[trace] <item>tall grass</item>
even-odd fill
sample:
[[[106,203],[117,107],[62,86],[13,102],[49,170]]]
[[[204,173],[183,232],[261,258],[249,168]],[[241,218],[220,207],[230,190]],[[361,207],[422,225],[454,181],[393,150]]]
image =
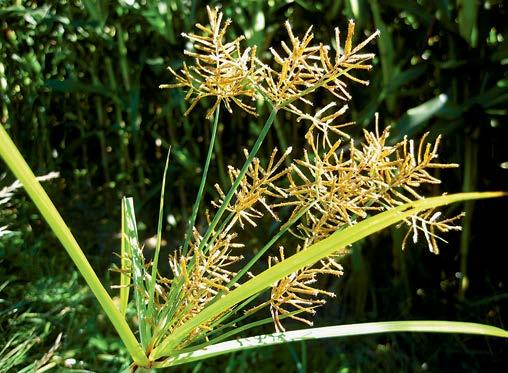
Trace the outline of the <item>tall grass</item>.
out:
[[[20,55],[19,67],[12,63],[3,63],[0,70],[2,102],[2,121],[22,147],[26,146],[29,132],[17,130],[31,124],[34,128],[30,135],[36,137],[38,141],[31,151],[24,152],[26,157],[37,162],[31,161],[38,173],[48,169],[58,169],[62,159],[68,159],[75,171],[73,182],[69,185],[76,194],[81,195],[97,182],[102,185],[100,199],[109,205],[108,211],[113,211],[121,205],[124,209],[122,220],[127,220],[126,201],[115,207],[112,201],[123,191],[135,196],[138,218],[141,210],[142,222],[146,220],[146,206],[144,202],[152,196],[158,194],[159,186],[150,186],[147,182],[161,167],[153,167],[153,160],[149,163],[144,160],[153,140],[157,140],[156,157],[161,158],[161,148],[173,144],[172,167],[178,167],[179,178],[172,178],[171,188],[177,188],[179,199],[170,195],[170,207],[179,222],[189,222],[183,230],[188,231],[182,245],[188,249],[192,243],[192,231],[195,221],[200,233],[206,224],[206,220],[198,214],[200,205],[204,206],[203,197],[212,194],[213,188],[204,184],[207,173],[204,169],[199,195],[192,211],[186,214],[187,207],[184,196],[190,189],[191,184],[197,186],[194,175],[200,153],[198,147],[189,140],[202,134],[205,140],[217,136],[217,142],[210,141],[206,164],[213,158],[210,151],[215,148],[217,152],[215,156],[219,159],[224,148],[233,149],[232,142],[228,134],[238,130],[247,121],[250,128],[241,133],[259,133],[265,118],[263,107],[256,102],[256,110],[259,114],[258,119],[245,119],[235,110],[231,118],[221,112],[222,124],[218,119],[219,108],[215,111],[216,117],[209,130],[207,124],[196,130],[192,124],[201,116],[202,108],[209,106],[209,101],[201,100],[188,119],[182,119],[182,125],[175,126],[174,119],[183,109],[182,95],[177,91],[171,92],[171,99],[162,104],[140,104],[148,95],[143,95],[143,87],[147,80],[157,81],[163,64],[161,57],[147,60],[142,74],[137,61],[133,57],[138,47],[150,56],[163,55],[163,51],[151,49],[153,45],[163,45],[159,40],[164,38],[164,45],[180,46],[181,42],[174,30],[190,30],[196,9],[194,4],[188,9],[181,5],[168,7],[169,11],[163,14],[151,4],[143,8],[111,6],[107,7],[95,2],[84,2],[86,13],[75,7],[70,10],[15,7],[2,9],[2,15],[7,17],[9,25],[19,25],[10,27],[2,36],[2,57],[5,61],[10,55]],[[391,141],[395,143],[403,139],[405,135],[415,136],[425,130],[431,130],[431,135],[452,130],[454,134],[458,144],[462,143],[461,137],[468,137],[470,132],[476,136],[493,122],[502,118],[503,112],[502,105],[506,97],[502,84],[497,84],[499,74],[490,68],[502,60],[502,51],[498,46],[498,30],[490,31],[488,43],[478,42],[485,39],[485,30],[490,30],[483,25],[485,17],[476,17],[476,14],[489,11],[484,9],[461,8],[458,20],[460,24],[458,33],[445,31],[453,29],[453,22],[451,17],[453,10],[430,6],[406,6],[396,22],[391,23],[387,17],[391,11],[398,14],[399,4],[391,4],[381,7],[375,2],[368,4],[360,3],[342,9],[339,3],[332,4],[327,9],[327,18],[334,19],[342,11],[352,15],[363,14],[358,22],[371,29],[373,24],[382,31],[379,42],[381,69],[376,69],[372,85],[354,93],[355,98],[363,96],[364,100],[355,101],[367,102],[355,116],[360,125],[368,125],[375,111],[380,110],[384,113],[383,118],[390,122],[396,118],[403,117],[393,126]],[[117,328],[122,330],[134,360],[140,365],[147,361],[142,357],[152,353],[152,358],[167,348],[159,347],[163,341],[153,337],[152,333],[164,330],[164,323],[154,328],[152,322],[158,314],[163,292],[156,281],[159,270],[155,262],[148,272],[143,274],[135,287],[129,288],[127,284],[133,254],[142,244],[138,242],[132,246],[122,245],[122,272],[120,317],[115,314]],[[274,1],[272,5],[262,4],[251,8],[243,6],[240,0],[238,11],[233,7],[226,7],[225,12],[235,11],[235,19],[239,25],[233,25],[233,33],[240,34],[245,30],[249,36],[249,45],[259,45],[258,56],[266,54],[267,48],[277,26],[273,19],[277,16],[279,3]],[[260,165],[267,165],[263,160],[263,153],[273,148],[272,143],[280,143],[285,152],[288,144],[293,145],[293,152],[295,159],[299,156],[305,144],[304,138],[295,127],[298,115],[289,116],[281,113],[284,109],[278,108],[272,114],[276,131],[268,131],[272,124],[269,119],[261,137],[266,136],[266,141],[256,143]],[[66,55],[66,59],[52,61],[40,59],[43,54],[26,41],[29,36],[41,42],[44,38],[57,40],[56,44],[39,42],[34,45],[44,45],[49,49],[70,43],[74,35],[85,45],[85,50],[73,50],[74,55]],[[468,280],[468,258],[470,254],[470,237],[473,227],[471,217],[473,210],[471,202],[465,207],[468,214],[464,223],[460,271],[463,277],[460,293],[464,299],[466,293]],[[141,339],[139,346],[126,329],[120,318],[124,318],[129,294],[139,298],[138,321],[145,315],[147,320],[142,329],[137,325]],[[481,179],[473,171],[478,160],[471,155],[478,154],[476,147],[481,145],[476,141],[469,141],[463,151],[465,160],[464,167],[467,176],[464,180],[464,191],[472,191]],[[199,357],[201,349],[207,350],[209,343],[201,342],[204,337],[213,337],[212,341],[218,342],[222,339],[213,339],[219,334],[208,331],[197,335],[195,343],[181,350],[170,351],[171,355],[165,363],[160,362],[156,364],[169,364],[186,361],[176,357],[186,353]],[[212,323],[216,331],[227,331],[237,318],[243,327],[237,329],[246,332],[249,327],[271,322],[271,318],[265,320],[248,322],[249,311],[245,316],[238,312],[231,321],[217,311],[220,316]],[[69,125],[64,128],[57,127],[65,140],[55,139],[51,126],[58,126],[58,121],[50,114],[65,109],[65,103],[76,102],[77,112],[76,117],[66,116]],[[467,53],[473,53],[491,61],[488,71],[483,69],[477,82],[472,82],[466,79],[469,64],[474,64]],[[289,11],[303,17],[292,17],[304,19],[307,15],[314,16],[322,5],[308,2],[299,2],[298,5],[284,5]],[[297,212],[276,236],[277,239],[283,237],[283,233],[296,230],[303,216],[309,217],[316,205],[311,205]],[[226,289],[221,289],[218,293],[222,295],[231,294],[239,288],[236,283],[253,268],[259,270],[259,263],[255,266],[252,260],[233,276]],[[408,48],[400,48],[408,41],[415,45],[420,45],[415,30],[426,27],[434,44],[425,45],[425,53]],[[227,228],[234,218],[229,218],[227,199],[235,202],[234,186],[220,205],[222,210],[218,215],[230,220],[225,224],[218,219],[211,222],[216,229]],[[150,28],[141,27],[150,30],[151,43],[138,42],[145,36],[128,25],[133,18],[146,21]],[[22,109],[34,99],[22,100],[21,96],[28,98],[39,97],[41,107],[45,107],[47,112],[36,112]],[[201,250],[205,251],[210,250],[208,242],[217,242],[219,236],[212,229],[204,232],[206,239],[202,240]],[[77,17],[86,20],[82,25],[92,37],[88,37],[72,29],[74,22],[66,22]],[[264,248],[258,252],[271,253],[273,259],[277,255],[281,261],[281,253],[269,248],[278,241],[272,239],[266,244],[258,239]],[[294,310],[284,316],[278,315],[281,327],[291,318],[302,318],[311,322],[311,318],[304,318],[302,314]],[[215,166],[212,162],[211,169],[222,171],[221,186],[224,190],[228,184],[228,170],[221,164]],[[169,126],[169,134],[165,134],[166,129],[154,120],[148,119],[156,112],[174,125]],[[233,175],[232,184],[242,188],[240,173],[250,174],[248,161],[242,172]],[[39,197],[39,204],[43,204],[47,214],[56,214],[52,208],[48,209],[48,200],[41,197],[44,193],[34,188],[35,192]],[[173,299],[178,299],[186,283],[183,282],[168,294]],[[51,90],[60,107],[55,110],[54,101],[40,93],[45,90]],[[267,302],[269,295],[260,298],[265,308],[280,306],[284,309],[284,305],[273,302],[270,306]],[[50,25],[59,23],[66,30],[64,34],[55,33]],[[445,66],[439,63],[439,57],[432,58],[447,53],[449,65]],[[19,168],[22,163],[19,157],[14,159],[11,155],[10,166]],[[320,35],[322,30],[314,30],[316,38],[326,42],[330,35]],[[33,18],[36,26],[32,28],[21,20],[29,16]],[[327,95],[320,95],[311,99],[316,106],[322,105],[322,99]],[[13,147],[3,141],[2,150],[7,154],[11,154]],[[469,130],[473,123],[487,123],[481,129]],[[131,200],[129,212],[131,222],[135,222],[133,203]],[[67,245],[75,246],[64,228],[59,234],[67,236]],[[302,26],[297,23],[293,26],[296,34],[303,35]],[[445,91],[433,92],[435,85],[451,88]],[[460,149],[451,157],[455,162],[462,158]],[[107,51],[110,56],[101,64],[99,56]],[[32,175],[26,174],[21,179],[28,183],[33,182]],[[354,253],[357,263],[365,260],[358,251]],[[420,234],[419,239],[425,243],[425,231],[416,228]],[[137,268],[144,268],[143,257],[138,257]],[[171,308],[164,313],[165,319],[177,311]],[[108,304],[107,293],[99,291],[104,303]],[[447,41],[447,47],[435,41],[436,37]],[[241,303],[250,305],[257,300],[248,298]],[[168,323],[173,327],[180,322],[177,317]],[[472,49],[461,47],[462,37]],[[52,80],[47,80],[46,76],[50,69],[54,75]],[[159,228],[157,250],[159,250],[162,228]],[[170,346],[178,342],[165,340],[163,346]],[[287,154],[283,164],[290,165],[292,161]],[[131,231],[131,235],[138,241],[138,231]],[[431,53],[431,59],[422,59],[419,55],[427,55]],[[179,61],[171,61],[173,67],[181,65]],[[265,100],[268,96],[266,92],[258,92]],[[68,156],[74,151],[81,156],[77,157]],[[256,157],[254,151],[249,158],[252,162]],[[62,151],[66,153],[54,155],[54,150]],[[201,22],[203,12],[198,12],[198,18]],[[31,52],[26,54],[18,53],[27,49]],[[431,80],[425,84],[421,84],[422,79]],[[279,217],[286,217],[287,210],[284,211]],[[145,308],[143,300],[152,305]],[[119,61],[118,70],[114,65],[114,61]],[[162,206],[159,212],[160,222],[162,218]],[[145,289],[147,294],[141,294],[139,289]],[[229,330],[224,335],[234,337]],[[255,255],[254,259],[260,259],[263,255]],[[219,347],[220,351],[227,351],[226,347]],[[243,223],[248,226],[248,222],[243,216]],[[91,51],[92,46],[99,49],[95,52]],[[399,89],[411,86],[413,90]],[[49,68],[50,62],[55,64],[54,68]],[[24,83],[28,77],[32,84]],[[204,314],[202,320],[212,316]],[[90,269],[88,268],[89,277],[93,279]],[[69,72],[70,65],[76,73]],[[127,244],[125,233],[122,241]],[[144,118],[140,127],[139,118]],[[130,175],[135,175],[134,180],[130,180]],[[86,54],[91,60],[82,58]],[[100,150],[96,152],[96,141]],[[242,308],[238,307],[234,310],[240,312]],[[106,31],[105,24],[112,31]],[[447,147],[454,146],[447,141]],[[84,83],[90,78],[91,84]],[[73,128],[80,129],[75,134]],[[89,95],[94,95],[92,99],[88,100]],[[61,97],[54,94],[62,92]],[[232,125],[230,130],[224,126]],[[238,229],[242,238],[243,231]],[[56,52],[52,49],[48,55]],[[479,31],[480,37],[475,39]],[[98,282],[90,280],[98,286]],[[215,176],[209,175],[208,180]],[[98,126],[92,126],[96,121]],[[125,224],[123,232],[127,231]],[[272,265],[277,261],[272,259]],[[161,138],[168,138],[167,142]],[[400,250],[397,246],[394,250]]]
[[[288,318],[312,325],[311,317],[325,302],[322,297],[335,295],[316,284],[317,278],[324,275],[342,276],[343,270],[339,262],[353,243],[400,221],[409,226],[408,237],[416,243],[421,236],[431,252],[438,253],[438,233],[457,229],[456,220],[461,217],[443,218],[434,208],[454,202],[503,196],[502,192],[454,194],[425,199],[418,189],[423,184],[439,184],[439,180],[427,170],[449,168],[457,165],[437,162],[439,137],[432,143],[425,134],[419,143],[405,139],[388,146],[389,131],[379,131],[377,120],[375,132],[365,131],[362,145],[358,147],[336,120],[349,108],[334,101],[319,109],[309,109],[314,91],[325,90],[341,101],[351,98],[346,82],[368,84],[366,80],[355,75],[355,70],[368,70],[374,54],[361,51],[378,33],[374,33],[358,44],[354,44],[355,24],[350,21],[342,49],[340,31],[335,29],[335,50],[324,44],[312,45],[313,34],[309,28],[303,37],[296,36],[287,22],[288,44],[282,43],[283,54],[271,49],[275,64],[271,66],[257,58],[255,48],[241,49],[242,36],[230,42],[224,41],[230,21],[224,21],[222,13],[208,7],[209,26],[197,26],[203,35],[185,34],[196,48],[187,54],[200,63],[177,72],[170,69],[178,82],[163,87],[185,87],[191,104],[187,114],[205,97],[213,96],[214,101],[206,116],[213,121],[210,144],[197,197],[181,251],[170,256],[173,278],[161,278],[158,261],[162,238],[162,223],[165,180],[162,187],[155,257],[151,263],[146,263],[139,240],[133,198],[122,200],[121,290],[120,307],[114,303],[92,268],[66,224],[3,127],[0,128],[0,154],[27,192],[68,253],[112,323],[134,361],[133,367],[164,367],[244,349],[291,341],[393,331],[462,332],[507,338],[508,333],[502,329],[478,324],[450,322],[406,321],[312,329],[286,333],[283,324]],[[245,99],[264,99],[272,109],[251,150],[245,151],[246,161],[240,170],[229,166],[230,189],[226,193],[218,186],[217,210],[203,235],[194,225],[200,206],[217,133],[219,114],[222,106],[232,113],[232,104],[254,116],[257,111]],[[291,256],[282,247],[268,256],[268,267],[244,282],[242,278],[254,263],[250,262],[238,274],[232,268],[244,258],[232,252],[244,244],[235,241],[238,233],[248,225],[256,227],[256,220],[262,218],[261,207],[275,219],[289,211],[289,218],[281,226],[281,234],[291,232],[302,241]],[[282,110],[295,115],[298,121],[308,121],[307,148],[302,159],[289,161],[290,148],[277,158],[275,149],[265,167],[256,156],[277,116]],[[277,333],[243,340],[223,342],[224,336],[231,337],[268,321],[244,323],[244,319],[265,308],[269,308]],[[129,281],[133,283],[139,342],[125,318]],[[125,59],[120,59],[120,68],[124,86],[131,86]],[[278,242],[278,233],[261,251],[256,260]],[[144,179],[139,157],[133,161],[140,181]],[[132,140],[136,149],[140,148],[139,140],[135,135]],[[270,289],[267,301],[257,299]],[[120,47],[123,51],[123,34],[119,28]],[[259,302],[255,307],[245,308],[253,302]],[[237,316],[245,309],[245,316]],[[169,154],[164,174],[168,168]]]

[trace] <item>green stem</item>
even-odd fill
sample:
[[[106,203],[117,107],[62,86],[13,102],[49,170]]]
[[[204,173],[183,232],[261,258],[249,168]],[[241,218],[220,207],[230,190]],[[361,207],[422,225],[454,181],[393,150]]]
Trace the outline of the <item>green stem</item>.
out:
[[[206,243],[211,239],[211,243],[223,229],[219,229],[212,238],[215,228],[219,222],[235,192],[253,160],[276,117],[277,109],[273,108],[271,113],[265,124],[243,166],[238,176],[228,192],[221,206],[215,215],[199,245],[199,250],[205,250]],[[172,317],[178,306],[177,301],[182,285],[182,278],[172,284],[168,299],[171,305],[169,309],[162,317],[163,319]],[[186,255],[194,222],[201,197],[199,193],[193,209],[192,217],[189,222],[184,247],[183,255]],[[200,187],[202,193],[201,187],[204,187],[204,179],[209,166],[205,163],[205,169]],[[209,156],[213,145],[211,140],[209,151]],[[216,128],[212,132],[212,136],[214,136]],[[222,226],[226,226],[224,221]],[[216,112],[216,119],[218,115]],[[193,262],[189,264],[192,266]]]
[[[199,249],[202,251],[206,243],[212,234],[216,226],[229,205],[230,202],[254,158],[260,148],[262,143],[273,123],[278,110],[273,108],[268,119],[266,121],[264,126],[255,143],[234,183],[229,190],[208,228],[200,244]]]
[[[101,283],[77,242],[51,200],[37,180],[35,176],[4,128],[0,124],[0,155],[13,173],[23,185],[28,194],[70,256],[109,318],[136,364],[146,367],[149,363],[148,359],[125,320],[113,302],[111,298]]]
[[[125,215],[125,205],[122,201],[121,206],[121,258],[120,287],[119,295],[120,299],[120,310],[121,314],[125,317],[127,309],[130,289],[130,277],[127,273],[131,273],[131,267],[129,258],[129,254],[127,248],[127,238],[124,233],[126,228]]]
[[[156,280],[158,272],[158,261],[160,253],[160,250],[162,239],[164,200],[165,191],[167,174],[168,170],[171,146],[168,151],[163,175],[163,179],[161,189],[159,212],[157,234],[157,238],[155,251],[152,265],[152,269],[150,281],[149,286],[149,299],[147,311],[147,318],[153,322],[155,319],[155,292]]]
[[[148,346],[151,336],[150,322],[147,319],[147,312],[146,295],[148,292],[147,270],[145,268],[145,262],[139,242],[137,224],[135,214],[134,202],[132,197],[122,197],[122,203],[124,207],[123,211],[125,214],[125,230],[121,234],[126,236],[126,247],[128,255],[131,260],[131,274],[134,292],[134,298],[137,314],[140,343],[144,351],[148,351]]]
[[[462,276],[458,294],[460,299],[464,299],[469,283],[467,271],[468,269],[468,261],[470,246],[472,221],[475,202],[473,201],[465,201],[464,208],[465,215],[462,226],[460,250],[460,272]],[[475,141],[478,130],[475,130],[470,137],[466,135],[465,140],[464,169],[464,175],[462,191],[465,192],[470,192],[474,190],[476,184],[478,157],[478,147]]]
[[[203,194],[207,176],[216,138],[218,125],[220,108],[217,108],[212,126],[211,136],[209,146],[201,180],[196,199],[192,211],[191,216],[188,221],[182,253],[184,257],[187,253],[192,235],[192,230],[195,224],[200,203],[203,198]],[[163,319],[169,316],[173,317],[174,313],[178,307],[177,298],[180,292],[182,285],[182,279],[179,279],[172,284],[168,298],[173,306],[171,306],[167,312],[163,315]]]
[[[195,222],[199,208],[200,203],[203,197],[203,193],[206,182],[207,175],[214,147],[217,131],[220,110],[217,108],[215,115],[212,129],[210,142],[203,172],[197,196],[195,203],[194,203],[191,216],[189,220],[185,238],[184,246],[182,251],[184,256],[186,255],[190,241],[192,236],[192,232]]]

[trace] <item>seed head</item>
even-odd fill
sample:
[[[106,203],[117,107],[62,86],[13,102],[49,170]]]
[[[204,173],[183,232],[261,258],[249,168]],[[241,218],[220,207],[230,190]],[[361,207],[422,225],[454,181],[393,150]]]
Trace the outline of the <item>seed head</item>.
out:
[[[228,111],[232,112],[231,104],[232,102],[242,109],[251,114],[256,115],[254,108],[244,102],[245,98],[255,100],[255,90],[252,85],[252,81],[256,79],[255,67],[252,62],[255,55],[255,48],[248,48],[242,51],[239,42],[245,38],[241,36],[230,42],[224,42],[227,29],[231,22],[230,18],[222,22],[223,14],[217,8],[213,9],[207,6],[209,25],[195,24],[203,35],[191,34],[181,34],[191,42],[193,50],[183,52],[188,56],[194,58],[195,64],[190,67],[184,64],[179,74],[169,67],[169,71],[175,76],[177,83],[160,85],[160,88],[166,88],[183,87],[188,89],[185,100],[191,100],[191,104],[185,115],[189,113],[200,100],[206,97],[211,97],[216,100],[205,116],[211,118],[222,102]]]

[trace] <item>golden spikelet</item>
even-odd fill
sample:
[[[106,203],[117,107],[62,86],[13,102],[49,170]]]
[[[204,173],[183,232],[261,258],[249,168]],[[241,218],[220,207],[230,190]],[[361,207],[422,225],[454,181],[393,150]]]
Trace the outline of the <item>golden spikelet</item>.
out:
[[[312,326],[314,323],[303,316],[297,316],[301,314],[314,315],[316,308],[326,303],[324,299],[318,297],[325,295],[331,297],[335,297],[335,293],[319,289],[316,285],[318,275],[330,275],[338,277],[342,276],[343,272],[342,266],[336,262],[334,257],[332,256],[320,261],[316,265],[303,268],[291,274],[276,282],[272,287],[269,303],[270,303],[270,310],[274,323],[276,331],[280,332],[285,331],[280,319],[280,315],[287,315],[294,320],[302,322],[308,325]],[[284,248],[280,247],[278,257],[269,257],[269,267],[285,259]],[[295,310],[300,312],[294,314]]]
[[[442,213],[434,209],[430,209],[423,212],[418,215],[413,216],[409,219],[405,220],[405,222],[410,228],[404,238],[402,245],[402,249],[404,249],[409,238],[412,237],[413,244],[418,242],[419,232],[422,232],[430,252],[435,254],[439,254],[438,240],[446,243],[448,242],[441,237],[435,232],[437,231],[444,233],[454,230],[455,231],[461,231],[461,226],[455,225],[456,221],[462,218],[466,214],[462,213],[452,217],[438,220],[441,217]]]
[[[238,188],[235,192],[235,199],[226,209],[233,214],[231,221],[224,231],[229,232],[235,223],[239,223],[242,229],[244,226],[244,220],[254,227],[258,224],[253,220],[263,217],[263,213],[259,210],[257,206],[262,206],[275,220],[279,220],[277,216],[271,208],[267,198],[280,199],[286,198],[286,194],[283,188],[276,185],[277,181],[285,176],[290,170],[281,166],[292,150],[290,146],[277,161],[276,159],[277,149],[273,150],[265,170],[261,165],[259,159],[255,158],[249,167]],[[211,203],[215,206],[218,207],[224,203],[225,194],[217,183],[215,187],[219,194],[219,200]],[[229,165],[228,172],[231,183],[235,181],[239,174],[239,170]],[[245,149],[244,153],[247,158],[248,154]]]
[[[236,263],[242,260],[244,256],[231,254],[233,249],[243,247],[243,245],[232,241],[236,238],[236,234],[219,234],[215,241],[209,246],[209,250],[205,253],[199,247],[202,238],[195,228],[193,233],[194,239],[191,243],[191,248],[187,255],[175,254],[169,256],[169,261],[173,274],[173,280],[164,279],[164,284],[170,284],[174,281],[181,281],[181,288],[178,299],[178,307],[173,318],[177,321],[166,331],[169,333],[189,320],[202,311],[211,300],[220,292],[227,292],[229,283],[236,274],[231,268]],[[208,329],[220,315],[190,333],[182,345],[189,343],[204,330]]]
[[[351,50],[354,31],[354,23],[350,21],[344,49],[340,51],[339,33],[336,29],[337,50],[335,60],[331,61],[328,55],[331,46],[321,44],[312,46],[313,35],[311,26],[301,39],[294,35],[289,21],[284,24],[290,40],[290,46],[282,41],[281,46],[284,52],[284,58],[275,49],[270,48],[277,68],[273,68],[256,57],[256,48],[248,48],[242,51],[239,43],[245,38],[241,36],[230,42],[224,42],[226,31],[232,20],[222,22],[223,14],[216,9],[208,8],[209,26],[195,25],[203,34],[181,34],[191,42],[193,50],[184,52],[188,56],[194,58],[195,64],[189,67],[185,62],[179,73],[168,67],[169,71],[175,76],[177,82],[173,84],[162,84],[159,88],[170,88],[181,87],[187,89],[186,100],[190,100],[191,104],[185,114],[189,113],[202,98],[209,97],[215,98],[215,102],[208,111],[206,117],[211,118],[222,102],[231,114],[231,101],[250,114],[256,115],[254,108],[244,102],[246,98],[254,101],[258,92],[277,109],[283,108],[315,123],[322,113],[310,117],[295,106],[297,100],[312,106],[312,102],[307,96],[318,88],[323,87],[339,99],[346,100],[350,98],[345,80],[349,80],[363,84],[369,83],[352,75],[352,70],[368,70],[372,66],[365,63],[375,56],[371,53],[359,53],[370,41],[378,35],[377,31]],[[317,128],[327,129],[332,120],[341,115],[346,110],[343,108],[335,113],[327,116]],[[327,105],[322,112],[331,107]],[[336,129],[340,127],[330,127]]]
[[[224,42],[226,31],[231,22],[229,19],[222,23],[223,14],[216,9],[207,7],[209,19],[209,26],[195,25],[204,35],[190,34],[181,34],[192,43],[193,51],[186,50],[185,54],[195,59],[195,64],[190,67],[184,64],[179,74],[169,67],[169,71],[175,76],[177,83],[173,84],[161,84],[159,88],[168,88],[181,87],[189,89],[185,100],[191,100],[191,104],[185,114],[189,113],[202,98],[209,97],[215,98],[215,102],[208,111],[206,117],[211,118],[222,102],[228,111],[232,112],[231,104],[232,102],[242,109],[251,114],[256,115],[254,108],[242,101],[246,98],[255,99],[255,91],[250,81],[255,79],[255,67],[252,61],[255,54],[255,48],[248,48],[242,51],[239,42],[245,38],[241,36],[230,42]]]
[[[284,58],[272,48],[269,48],[279,69],[274,69],[257,60],[263,71],[260,89],[265,97],[269,99],[275,107],[284,108],[299,115],[301,112],[293,102],[300,100],[312,106],[312,102],[306,96],[317,89],[322,87],[341,100],[347,100],[351,98],[344,79],[350,80],[364,84],[369,83],[352,75],[350,70],[368,70],[372,66],[364,63],[374,58],[374,53],[358,54],[360,50],[379,34],[378,30],[353,49],[351,48],[354,31],[354,22],[350,21],[347,37],[343,51],[340,51],[340,43],[338,29],[336,29],[336,57],[333,64],[328,55],[331,46],[321,44],[317,45],[310,44],[313,38],[312,27],[308,29],[301,40],[294,35],[290,24],[287,20],[285,25],[290,41],[290,47],[284,41],[280,44],[284,52]]]

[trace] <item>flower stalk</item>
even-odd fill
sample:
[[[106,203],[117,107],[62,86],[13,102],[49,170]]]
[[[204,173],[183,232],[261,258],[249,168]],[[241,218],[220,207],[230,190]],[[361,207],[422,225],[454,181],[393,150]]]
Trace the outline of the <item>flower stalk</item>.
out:
[[[204,167],[195,203],[194,203],[190,219],[189,220],[182,251],[184,256],[186,255],[191,238],[192,234],[192,228],[194,227],[200,204],[203,198],[203,193],[210,164],[216,139],[219,117],[220,110],[217,107],[214,118],[212,127],[211,134],[210,142]]]

